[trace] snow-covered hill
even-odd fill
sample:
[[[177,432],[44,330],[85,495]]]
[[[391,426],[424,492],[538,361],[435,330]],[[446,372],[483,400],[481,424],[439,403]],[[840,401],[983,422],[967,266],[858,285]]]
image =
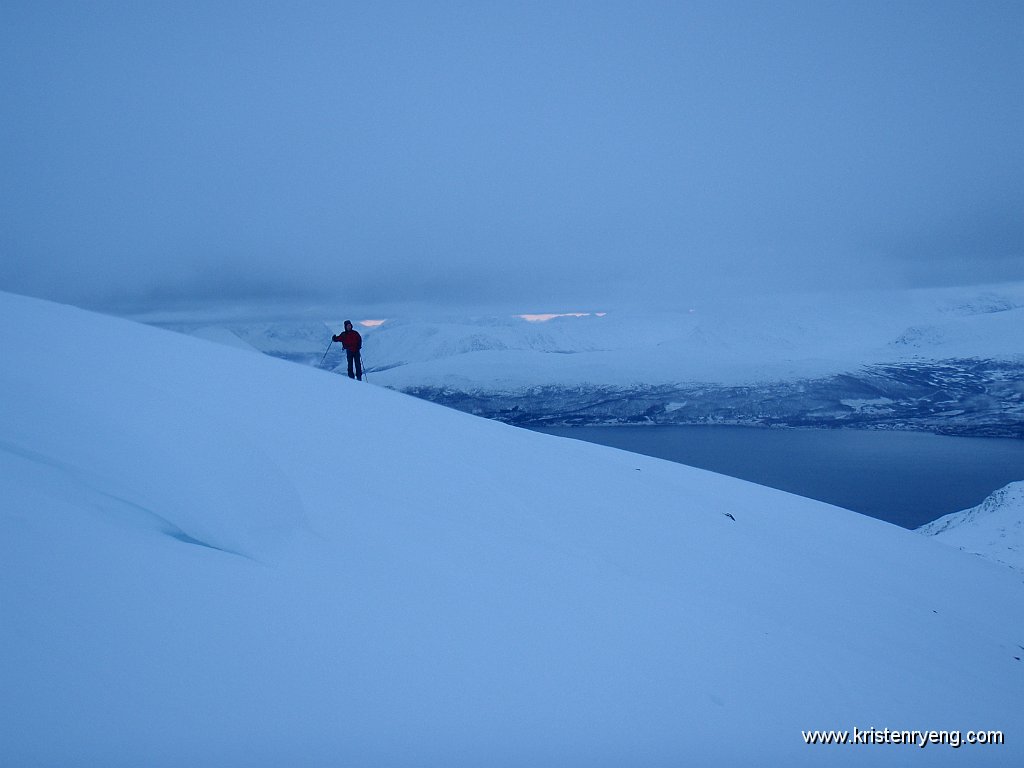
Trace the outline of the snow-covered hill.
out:
[[[444,409],[393,391],[208,342],[44,302],[0,293],[0,500],[0,762],[6,765],[115,766],[323,766],[864,765],[1013,765],[1024,759],[1019,713],[1024,707],[1024,586],[1016,573],[903,529],[809,500],[672,463],[538,434]],[[993,746],[805,745],[801,730],[1003,730],[1006,744]]]
[[[1014,482],[996,491],[976,507],[944,516],[919,528],[920,532],[969,553],[980,555],[1019,570],[1024,570],[1024,482]]]

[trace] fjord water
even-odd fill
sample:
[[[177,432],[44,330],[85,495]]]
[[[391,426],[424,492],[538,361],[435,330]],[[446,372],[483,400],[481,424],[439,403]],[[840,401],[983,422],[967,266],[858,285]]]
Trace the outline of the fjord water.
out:
[[[543,428],[536,431],[588,441],[698,467],[827,502],[911,529],[949,513],[975,506],[993,491],[1010,482],[1024,479],[1024,441],[1001,438],[955,437],[916,432],[856,430],[780,429],[714,425],[710,426],[631,426]]]

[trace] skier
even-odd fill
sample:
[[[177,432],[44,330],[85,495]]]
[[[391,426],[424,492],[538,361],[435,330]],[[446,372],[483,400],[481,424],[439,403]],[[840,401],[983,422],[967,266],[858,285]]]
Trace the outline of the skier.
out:
[[[345,330],[340,334],[332,336],[332,341],[341,343],[346,352],[348,377],[357,379],[361,382],[363,373],[360,353],[362,342],[360,334],[353,329],[353,323],[347,319],[344,323]]]

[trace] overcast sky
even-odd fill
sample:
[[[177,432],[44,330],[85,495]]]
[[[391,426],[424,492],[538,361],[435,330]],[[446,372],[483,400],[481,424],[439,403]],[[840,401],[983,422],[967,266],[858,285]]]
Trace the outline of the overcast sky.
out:
[[[1024,2],[912,2],[512,2],[68,2],[3,0],[0,11],[0,288],[101,307],[126,302],[302,298],[379,303],[421,301],[450,305],[513,301],[529,312],[597,307],[626,298],[682,296],[724,290],[883,285],[936,285],[1024,279]]]

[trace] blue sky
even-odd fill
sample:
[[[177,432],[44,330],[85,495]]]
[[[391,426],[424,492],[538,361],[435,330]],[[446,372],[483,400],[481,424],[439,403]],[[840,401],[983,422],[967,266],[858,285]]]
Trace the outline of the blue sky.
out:
[[[1024,279],[1024,4],[1016,2],[417,2],[413,3],[7,2],[0,6],[0,288],[90,305],[292,298],[356,301],[364,305],[414,301],[453,305],[512,301],[528,311],[582,308],[632,300],[671,300],[705,292],[879,285],[931,285]]]

